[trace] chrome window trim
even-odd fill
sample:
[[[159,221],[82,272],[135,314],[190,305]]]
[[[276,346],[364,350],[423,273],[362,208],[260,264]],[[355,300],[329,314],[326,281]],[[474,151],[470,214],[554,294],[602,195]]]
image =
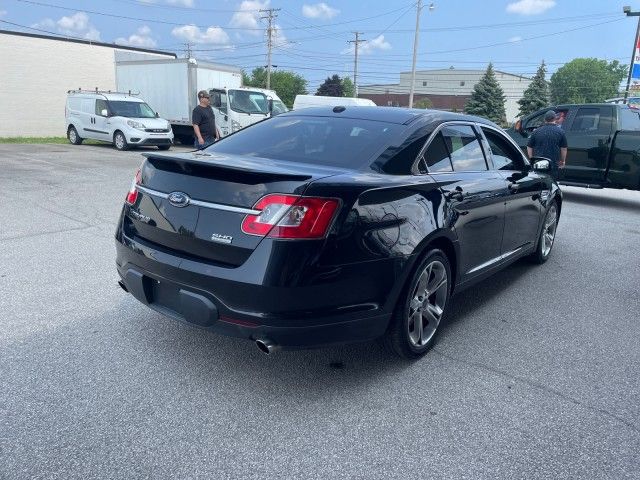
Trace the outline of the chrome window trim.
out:
[[[471,127],[478,136],[477,127],[479,125],[484,125],[473,121],[455,120],[441,123],[431,133],[425,142],[411,168],[411,175],[429,175],[436,174],[459,173],[461,172],[455,170],[448,172],[429,172],[426,163],[427,172],[423,173],[418,170],[418,165],[421,158],[424,154],[437,134],[445,127],[459,125]],[[464,170],[464,172],[485,172],[493,170],[489,166],[489,159],[483,149],[483,153],[487,166],[487,170]],[[481,140],[486,141],[482,135]],[[491,164],[493,167],[493,163],[491,159]]]
[[[261,210],[250,209],[246,208],[208,202],[203,201],[190,198],[189,204],[206,208],[250,215],[260,215]],[[136,189],[142,192],[159,198],[168,199],[170,194],[154,190],[136,184]]]

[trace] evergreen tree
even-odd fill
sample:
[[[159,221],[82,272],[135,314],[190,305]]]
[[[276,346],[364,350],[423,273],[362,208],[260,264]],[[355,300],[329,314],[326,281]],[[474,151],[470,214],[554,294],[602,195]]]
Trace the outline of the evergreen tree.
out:
[[[470,98],[465,106],[465,113],[481,116],[500,124],[506,123],[505,100],[504,92],[498,83],[494,73],[492,64],[490,63],[487,68],[486,72],[475,86]]]
[[[316,95],[324,96],[343,97],[344,95],[344,91],[342,79],[336,74],[331,77],[329,77],[321,84],[316,93]]]
[[[517,101],[520,107],[518,116],[525,116],[549,105],[549,91],[548,84],[545,79],[546,71],[546,66],[543,60],[534,77],[532,82],[523,93],[523,97]]]

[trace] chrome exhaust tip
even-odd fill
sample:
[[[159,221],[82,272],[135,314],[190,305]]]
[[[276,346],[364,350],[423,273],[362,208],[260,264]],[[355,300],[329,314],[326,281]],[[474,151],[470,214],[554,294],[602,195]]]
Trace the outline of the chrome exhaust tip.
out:
[[[278,350],[280,348],[279,347],[269,340],[265,339],[257,339],[255,342],[259,350],[265,354],[268,355]]]

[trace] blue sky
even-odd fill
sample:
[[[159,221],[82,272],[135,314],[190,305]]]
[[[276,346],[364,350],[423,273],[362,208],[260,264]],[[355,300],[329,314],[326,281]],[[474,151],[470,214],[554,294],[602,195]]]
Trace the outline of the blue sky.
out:
[[[194,0],[102,0],[98,1],[28,0],[0,0],[0,28],[37,33],[41,31],[97,40],[173,51],[183,56],[186,42],[191,43],[194,57],[239,66],[248,70],[266,64],[265,22],[259,9],[279,8],[275,22],[277,32],[272,62],[279,69],[296,71],[308,80],[311,93],[328,76],[334,73],[353,75],[353,45],[346,42],[355,38],[353,32],[358,31],[367,42],[360,44],[359,84],[398,82],[398,72],[410,70],[416,17],[416,1],[350,0],[303,1],[283,0],[216,1]],[[418,68],[484,68],[490,60],[498,70],[532,76],[542,58],[548,63],[551,72],[574,57],[593,57],[629,63],[637,18],[626,18],[622,11],[623,4],[640,11],[640,0],[439,0],[431,11],[425,0],[420,23]]]

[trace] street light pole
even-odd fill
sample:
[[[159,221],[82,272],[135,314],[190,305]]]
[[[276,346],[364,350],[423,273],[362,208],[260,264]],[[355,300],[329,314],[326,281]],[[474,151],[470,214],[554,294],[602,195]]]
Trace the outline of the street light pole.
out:
[[[630,6],[624,6],[623,11],[628,17],[637,16],[638,18],[638,22],[636,32],[634,39],[631,61],[629,67],[629,72],[625,92],[623,103],[626,104],[628,99],[631,79],[636,53],[638,43],[638,39],[640,32],[640,12],[632,12]]]

